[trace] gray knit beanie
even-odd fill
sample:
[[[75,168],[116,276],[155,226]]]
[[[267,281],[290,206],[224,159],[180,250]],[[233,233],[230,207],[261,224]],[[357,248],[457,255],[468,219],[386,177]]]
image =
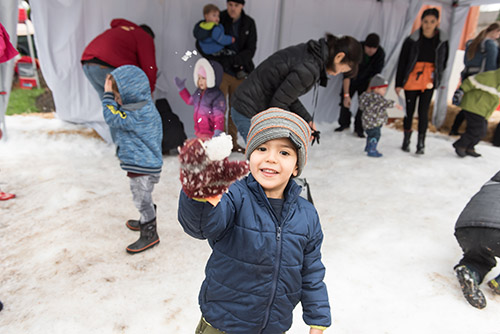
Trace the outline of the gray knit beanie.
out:
[[[248,160],[252,152],[262,144],[272,139],[289,138],[297,149],[298,162],[297,160],[298,171],[297,176],[300,175],[307,161],[307,152],[311,131],[310,127],[304,119],[296,114],[282,109],[273,107],[259,113],[252,118],[250,127],[247,138],[246,156]]]
[[[370,89],[374,89],[379,88],[388,87],[388,82],[382,75],[378,74],[377,74],[370,80],[369,87]]]

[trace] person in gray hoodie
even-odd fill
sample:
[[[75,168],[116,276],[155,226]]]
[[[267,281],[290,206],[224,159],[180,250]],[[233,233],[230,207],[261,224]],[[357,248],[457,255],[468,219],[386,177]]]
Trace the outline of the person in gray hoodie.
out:
[[[500,196],[500,170],[473,196],[460,215],[455,226],[455,236],[464,253],[462,258],[454,269],[458,280],[465,298],[473,306],[480,309],[486,307],[486,299],[479,286],[490,270],[496,266],[496,261],[495,257],[500,257],[500,201],[498,200]],[[488,285],[495,294],[500,294],[500,274],[497,277],[489,281]]]
[[[159,243],[156,225],[156,207],[152,199],[152,192],[155,184],[159,182],[162,165],[162,151],[161,147],[163,135],[161,117],[152,100],[148,77],[139,67],[132,65],[125,65],[114,70],[106,77],[104,93],[102,100],[104,119],[111,129],[115,130],[116,135],[117,155],[120,161],[120,167],[127,172],[134,203],[141,215],[139,220],[130,220],[125,224],[129,229],[141,232],[138,240],[126,248],[128,253],[133,254],[141,252],[154,246]]]

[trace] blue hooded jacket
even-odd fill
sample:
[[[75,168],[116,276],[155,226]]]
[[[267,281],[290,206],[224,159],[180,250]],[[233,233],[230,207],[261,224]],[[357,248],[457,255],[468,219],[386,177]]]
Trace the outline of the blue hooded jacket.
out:
[[[179,201],[178,218],[186,233],[196,238],[208,239],[213,251],[206,266],[205,277],[199,296],[199,301],[203,317],[215,328],[233,334],[264,333],[274,334],[286,332],[292,325],[292,311],[300,300],[303,307],[303,318],[307,325],[329,327],[331,322],[330,310],[326,286],[323,281],[325,269],[322,263],[320,250],[323,238],[318,215],[313,205],[298,195],[301,189],[294,181],[290,181],[285,190],[285,197],[281,217],[277,217],[262,188],[251,174],[242,180],[235,182],[223,196],[216,207],[188,198],[182,190]]]
[[[127,65],[116,68],[111,73],[117,84],[123,105],[119,106],[115,101],[113,92],[105,92],[102,99],[104,119],[111,129],[116,133],[115,140],[117,147],[117,152],[121,168],[126,171],[141,174],[159,174],[163,163],[161,147],[162,139],[162,124],[160,115],[152,100],[148,78],[140,68],[132,65]]]

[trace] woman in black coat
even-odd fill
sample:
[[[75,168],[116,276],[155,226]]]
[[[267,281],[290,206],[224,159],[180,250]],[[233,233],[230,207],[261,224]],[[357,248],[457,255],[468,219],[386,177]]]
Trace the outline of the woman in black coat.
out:
[[[311,116],[299,100],[299,97],[305,94],[317,83],[326,87],[327,79],[327,74],[332,75],[349,72],[355,74],[362,55],[362,48],[358,41],[349,36],[339,38],[327,33],[325,37],[319,40],[313,40],[280,50],[273,54],[260,64],[236,90],[231,100],[231,116],[240,133],[246,141],[251,118],[255,115],[271,107],[278,107],[296,113],[309,123],[312,129],[316,130]]]
[[[440,85],[441,79],[446,66],[448,55],[448,42],[442,31],[438,29],[439,19],[439,13],[437,9],[433,8],[429,8],[424,11],[421,16],[422,24],[421,28],[417,30],[407,37],[403,44],[398,63],[395,87],[396,93],[399,97],[400,92],[404,89],[406,104],[406,115],[404,119],[404,138],[402,146],[402,151],[409,152],[409,147],[412,130],[412,122],[417,100],[418,98],[418,129],[419,133],[416,154],[424,154],[425,138],[428,125],[428,111],[433,93],[435,87]]]

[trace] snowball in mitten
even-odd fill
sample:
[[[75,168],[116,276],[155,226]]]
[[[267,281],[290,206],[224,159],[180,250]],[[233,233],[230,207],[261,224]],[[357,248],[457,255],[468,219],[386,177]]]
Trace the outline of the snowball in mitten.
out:
[[[227,158],[231,152],[232,143],[230,136],[223,134],[206,141],[198,138],[187,140],[180,149],[179,160],[181,164],[180,177],[183,189],[187,196],[191,198],[208,198],[223,194],[232,183],[243,176],[247,174],[249,169],[247,161],[229,161]]]

